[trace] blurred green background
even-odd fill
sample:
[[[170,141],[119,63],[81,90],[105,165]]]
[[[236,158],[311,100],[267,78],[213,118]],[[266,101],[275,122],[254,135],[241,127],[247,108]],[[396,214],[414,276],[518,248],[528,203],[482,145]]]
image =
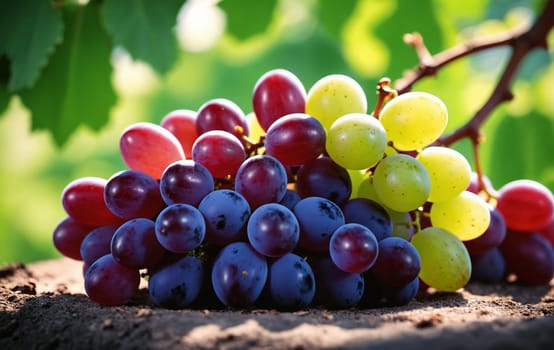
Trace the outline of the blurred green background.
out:
[[[80,7],[67,1],[46,2],[64,24],[63,28],[52,28],[58,35],[50,61],[37,78],[28,80],[29,84],[18,89],[6,84],[10,76],[2,52],[9,40],[6,30],[0,33],[0,264],[14,261],[29,262],[61,256],[51,242],[53,228],[65,215],[59,199],[64,186],[74,179],[84,176],[108,177],[125,167],[118,153],[119,135],[126,126],[137,121],[159,122],[165,114],[175,109],[196,109],[208,99],[223,97],[233,100],[246,112],[251,111],[251,95],[256,79],[272,68],[288,68],[301,79],[307,89],[325,74],[342,73],[352,76],[365,88],[371,111],[376,99],[375,86],[380,77],[387,76],[394,81],[417,64],[416,54],[401,40],[404,33],[417,31],[422,34],[432,54],[474,37],[497,33],[533,21],[544,1],[517,0],[395,0],[279,0],[271,1],[225,0],[220,3],[209,0],[167,1],[79,1]],[[513,85],[514,100],[497,108],[483,128],[486,139],[481,148],[483,168],[497,188],[511,180],[521,178],[536,179],[554,191],[554,38],[552,31],[548,39],[550,51],[535,50],[525,60]],[[447,66],[435,77],[422,80],[413,89],[437,94],[449,108],[449,132],[466,122],[489,96],[510,52],[509,48],[498,48],[468,57]],[[4,18],[21,19],[31,1],[23,1],[14,10],[6,0],[2,5]],[[469,142],[463,141],[453,145],[472,161]],[[81,80],[94,82],[68,92],[68,86]],[[74,26],[85,25],[76,43]],[[62,106],[63,115],[56,114],[56,103]],[[134,42],[133,31],[141,39]]]

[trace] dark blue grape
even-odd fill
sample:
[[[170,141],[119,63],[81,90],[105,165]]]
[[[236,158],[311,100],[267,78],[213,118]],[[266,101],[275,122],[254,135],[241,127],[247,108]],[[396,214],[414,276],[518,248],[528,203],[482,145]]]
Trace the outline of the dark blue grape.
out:
[[[94,261],[94,263],[87,269],[85,276],[85,290],[90,299],[100,304],[110,306],[125,304],[131,300],[138,290],[140,281],[140,275],[139,270],[129,268],[117,262],[110,253]]]
[[[182,203],[197,206],[204,197],[209,193],[214,190],[214,180],[208,169],[200,163],[192,160],[182,160],[170,164],[164,171],[160,180],[160,189],[163,200],[168,205],[178,203]]]
[[[165,250],[156,238],[155,227],[154,221],[144,218],[138,218],[126,222],[118,228],[112,238],[110,249],[112,254],[116,261],[130,268],[140,269],[154,266],[160,262],[164,256]]]
[[[393,287],[400,287],[405,285],[418,276],[421,268],[421,262],[419,254],[414,246],[410,242],[398,237],[389,237],[379,241],[379,253],[376,261],[371,270],[372,274],[378,279],[381,284]]]
[[[204,217],[206,225],[206,242],[223,245],[246,238],[246,230],[245,228],[251,213],[249,205],[245,198],[239,193],[232,190],[225,189],[214,191],[205,196],[197,207]]]
[[[271,296],[271,299],[278,308],[284,310],[296,310],[309,305],[312,301],[314,297],[316,288],[314,274],[309,264],[302,258],[295,254],[289,253],[274,261],[269,267],[268,284],[268,289]]]
[[[111,212],[120,217],[127,220],[138,218],[155,218],[158,213],[163,209],[165,205],[162,199],[158,182],[153,178],[145,173],[134,170],[126,170],[115,174],[110,178],[106,184],[104,191],[104,199],[107,206]]]
[[[203,242],[206,231],[206,227],[204,219],[201,212],[193,206],[186,204],[173,204],[164,209],[158,216],[155,223],[155,230],[157,239],[164,248],[175,253],[186,253],[198,247]]]
[[[252,306],[259,297],[267,280],[268,268],[265,257],[257,252],[250,244],[243,242],[236,242],[228,245],[222,249],[216,258],[212,270],[211,279],[214,290],[219,300],[225,305],[233,307],[241,307]]]
[[[332,234],[337,228],[345,224],[345,219],[341,209],[335,203],[328,199],[320,197],[307,197],[298,202],[293,211],[297,218],[300,226],[301,233],[298,245],[307,250],[325,252],[329,250],[329,242]]]
[[[534,285],[545,285],[549,283],[553,277],[554,273],[554,250],[550,244],[544,237],[537,233],[523,232],[508,230],[505,238],[500,246],[501,252],[505,260],[507,273],[513,273],[517,278],[517,280],[525,284]]]
[[[352,185],[350,177],[347,171],[335,163],[328,157],[324,156],[307,163],[300,168],[297,175],[296,189],[302,198],[313,196],[326,198],[340,205],[348,199],[352,192]]]
[[[492,284],[502,282],[506,274],[506,266],[504,258],[498,247],[495,247],[480,255],[471,255],[472,268],[471,277],[472,280]]]
[[[288,189],[287,189],[283,198],[279,203],[287,207],[288,209],[293,210],[295,206],[301,199],[300,195],[294,190]]]
[[[342,271],[353,273],[359,273],[364,272],[371,268],[377,259],[379,248],[379,244],[373,233],[366,227],[362,225],[354,223],[345,224],[336,229],[332,235],[329,244],[329,252],[332,260]]]
[[[204,274],[203,262],[194,256],[185,256],[178,260],[157,268],[150,274],[148,286],[149,295],[155,305],[171,309],[181,309],[186,307],[195,301],[198,297],[203,284]]]
[[[365,226],[371,230],[377,239],[379,241],[385,238],[392,236],[393,228],[393,223],[389,214],[380,204],[372,200],[365,198],[355,198],[347,201],[343,204],[342,208],[345,218],[345,223],[357,223]]]
[[[80,246],[80,253],[84,263],[89,265],[102,256],[110,253],[110,247],[112,238],[119,226],[100,226],[90,231],[83,240]]]
[[[363,275],[359,273],[348,273],[338,268],[329,257],[325,257],[316,260],[312,265],[316,282],[316,292],[315,299],[319,303],[326,306],[336,308],[350,308],[356,306],[360,301],[363,295],[365,283]]]
[[[261,206],[252,213],[247,224],[247,234],[250,244],[261,254],[270,257],[279,257],[291,252],[296,246],[298,242],[300,233],[299,224],[293,212],[286,207],[277,203],[269,203]]]
[[[413,300],[419,291],[420,283],[419,277],[416,277],[402,286],[389,286],[382,284],[370,271],[364,274],[365,280],[365,289],[363,298],[360,303],[360,307],[381,307],[400,306],[408,304],[412,300]]]

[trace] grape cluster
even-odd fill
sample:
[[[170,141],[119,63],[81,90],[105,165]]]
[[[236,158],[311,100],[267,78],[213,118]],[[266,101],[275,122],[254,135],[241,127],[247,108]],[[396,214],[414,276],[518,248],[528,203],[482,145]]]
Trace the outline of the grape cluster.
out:
[[[379,115],[368,114],[366,97],[360,85],[348,76],[336,74],[323,77],[307,91],[298,78],[288,70],[276,69],[261,76],[253,88],[252,112],[247,115],[232,101],[222,98],[209,100],[197,110],[173,110],[157,124],[144,122],[132,124],[122,132],[119,142],[121,156],[128,167],[106,179],[88,176],[68,183],[62,194],[62,203],[67,215],[54,229],[53,240],[57,250],[67,257],[82,260],[86,294],[95,302],[105,305],[127,304],[137,291],[142,277],[147,276],[149,299],[160,307],[183,308],[207,301],[231,307],[266,306],[289,311],[314,305],[341,308],[406,304],[416,296],[421,284],[442,291],[455,291],[465,286],[471,278],[498,282],[511,272],[520,280],[532,284],[547,283],[553,275],[554,199],[546,188],[530,181],[507,185],[499,191],[496,206],[485,199],[466,159],[457,150],[433,145],[445,128],[449,117],[441,99],[425,92],[408,92],[390,100]]]

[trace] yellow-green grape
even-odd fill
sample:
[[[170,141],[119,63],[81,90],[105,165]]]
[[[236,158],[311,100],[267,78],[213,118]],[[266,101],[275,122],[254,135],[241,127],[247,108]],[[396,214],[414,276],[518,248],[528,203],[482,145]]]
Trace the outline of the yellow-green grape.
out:
[[[409,241],[411,240],[414,233],[415,229],[412,218],[409,212],[400,212],[394,211],[390,209],[385,208],[390,216],[393,223],[393,229],[392,236],[402,238]]]
[[[421,269],[419,275],[420,279],[428,285],[440,291],[453,292],[465,286],[469,280],[471,275],[471,260],[465,245],[455,236],[446,230],[435,227],[428,227],[417,233],[413,237],[411,242],[415,247],[420,255],[421,263]]]
[[[482,198],[475,194],[464,190],[461,194],[447,201],[435,203],[431,206],[430,215],[430,219],[433,226],[442,228],[452,233],[462,241],[469,240],[476,238],[483,234],[488,227],[490,222],[490,212],[487,204]]]
[[[352,191],[351,198],[355,198],[359,197],[358,195],[358,191],[362,183],[369,175],[364,168],[364,170],[355,170],[347,169],[352,185]]]
[[[426,169],[418,160],[408,155],[400,154],[393,154],[383,159],[376,167],[373,178],[373,183],[380,202],[390,209],[401,212],[406,212],[414,210],[424,204],[427,200],[430,190],[430,179]]]
[[[398,96],[386,104],[380,115],[380,119],[387,133],[388,140],[391,141],[396,149],[403,151],[419,150],[429,145],[438,139],[444,130],[448,121],[448,115],[446,106],[439,98],[431,94],[423,92],[409,92]]]
[[[306,102],[306,108],[305,112],[319,120],[327,131],[336,119],[346,114],[353,113],[367,113],[367,101],[365,93],[360,85],[353,79],[345,75],[339,74],[334,74],[323,77],[313,85],[307,93]]]
[[[467,188],[471,180],[471,168],[469,163],[465,157],[457,151],[446,147],[429,147],[424,149],[418,154],[417,158],[425,167],[429,174],[431,182],[431,189],[428,201],[433,202],[441,202],[455,197]]]
[[[375,187],[373,183],[373,175],[369,172],[364,175],[364,176],[361,181],[357,190],[357,197],[370,199],[379,203],[382,204],[375,190]]]
[[[259,141],[261,137],[265,135],[265,132],[259,123],[257,118],[254,112],[251,112],[246,115],[246,120],[249,130],[249,138],[253,141],[257,142]]]
[[[366,169],[376,164],[384,155],[385,150],[387,146],[387,140],[384,128],[377,119],[369,115],[362,113],[352,113],[340,117],[332,124],[327,133],[326,142],[326,150],[332,160],[336,163],[346,169],[359,170]]]

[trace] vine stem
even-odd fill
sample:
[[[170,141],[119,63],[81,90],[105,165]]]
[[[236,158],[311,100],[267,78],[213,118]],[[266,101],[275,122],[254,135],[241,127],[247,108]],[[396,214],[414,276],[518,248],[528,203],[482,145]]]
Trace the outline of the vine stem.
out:
[[[547,35],[554,26],[554,0],[546,0],[542,10],[531,27],[518,27],[503,33],[481,38],[475,39],[440,52],[435,55],[431,55],[426,47],[420,34],[416,33],[406,34],[403,41],[414,47],[419,59],[419,66],[405,74],[402,78],[396,81],[395,88],[399,94],[409,91],[416,82],[426,77],[436,75],[439,70],[450,63],[469,55],[492,48],[504,46],[510,46],[512,51],[508,61],[497,83],[490,96],[481,108],[463,125],[451,133],[443,136],[436,141],[435,145],[449,146],[462,139],[470,138],[473,149],[474,161],[480,187],[483,189],[489,200],[495,197],[495,191],[485,183],[479,157],[478,147],[483,138],[480,130],[495,108],[502,103],[514,99],[510,87],[524,58],[535,48],[547,49]]]

